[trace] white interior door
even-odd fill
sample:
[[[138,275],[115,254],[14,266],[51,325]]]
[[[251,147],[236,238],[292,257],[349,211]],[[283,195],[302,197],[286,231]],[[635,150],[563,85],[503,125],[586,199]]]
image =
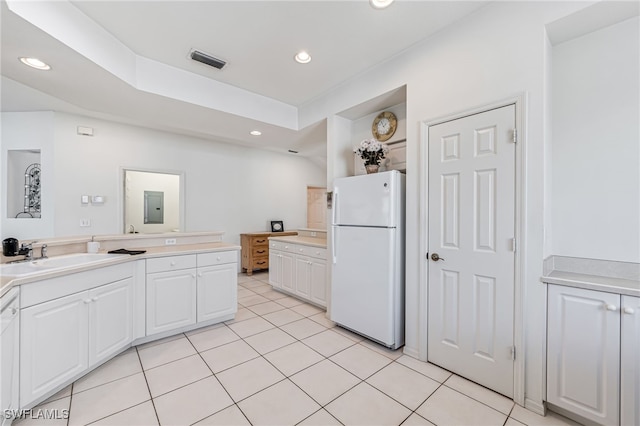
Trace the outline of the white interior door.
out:
[[[326,229],[326,188],[322,187],[307,187],[307,227],[313,229]]]
[[[515,145],[512,140],[515,126],[515,105],[510,105],[430,127],[428,149],[429,208],[428,313],[428,360],[469,379],[510,397],[513,393],[514,260],[515,204]]]

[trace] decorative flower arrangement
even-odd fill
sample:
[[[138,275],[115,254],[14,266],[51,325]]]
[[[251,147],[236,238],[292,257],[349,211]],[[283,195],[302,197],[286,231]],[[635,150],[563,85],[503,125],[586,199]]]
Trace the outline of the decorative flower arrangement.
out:
[[[386,155],[389,151],[387,145],[382,143],[375,139],[366,139],[361,142],[359,147],[354,148],[354,153],[357,153],[364,161],[365,165],[380,165],[380,161],[385,158]]]

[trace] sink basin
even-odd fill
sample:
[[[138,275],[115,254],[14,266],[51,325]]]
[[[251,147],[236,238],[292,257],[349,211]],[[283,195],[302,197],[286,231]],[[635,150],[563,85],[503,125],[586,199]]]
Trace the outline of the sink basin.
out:
[[[105,254],[101,253],[95,254],[79,253],[68,255],[58,256],[45,259],[40,259],[29,262],[26,262],[0,265],[0,275],[7,276],[13,276],[18,277],[68,268],[83,266],[101,262],[127,255],[117,254]]]

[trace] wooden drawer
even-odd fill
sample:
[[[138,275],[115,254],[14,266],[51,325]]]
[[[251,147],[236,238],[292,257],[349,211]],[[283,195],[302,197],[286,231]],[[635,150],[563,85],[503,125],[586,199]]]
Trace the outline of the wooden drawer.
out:
[[[255,257],[267,256],[268,257],[269,252],[269,248],[268,244],[263,246],[253,247],[252,252],[252,256]]]
[[[197,266],[196,255],[183,255],[179,256],[172,256],[148,259],[146,261],[147,273],[170,271],[182,269],[194,268]]]
[[[252,247],[263,246],[268,246],[269,242],[268,240],[268,236],[259,237],[253,236],[255,237],[251,237],[251,243]]]
[[[219,265],[220,264],[236,263],[238,259],[237,251],[222,251],[218,252],[202,253],[197,255],[197,265],[198,267]]]
[[[326,249],[324,248],[311,246],[301,245],[297,244],[296,247],[295,252],[301,255],[313,257],[315,258],[326,259]]]
[[[269,267],[269,257],[267,256],[265,257],[261,257],[253,258],[250,267],[253,269],[265,269]]]

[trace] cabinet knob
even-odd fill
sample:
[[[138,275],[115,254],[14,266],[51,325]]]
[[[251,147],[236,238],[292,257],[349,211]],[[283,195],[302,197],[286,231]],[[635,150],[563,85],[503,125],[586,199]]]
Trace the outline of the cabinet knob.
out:
[[[192,278],[196,278],[196,274],[194,273],[191,274]]]
[[[606,304],[606,309],[609,311],[617,311],[617,307],[615,305],[611,304]]]
[[[284,248],[287,249],[290,247],[286,245],[285,244]]]
[[[623,313],[626,314],[633,315],[635,310],[629,307],[626,307],[622,309]]]
[[[96,302],[98,299],[98,297],[93,297],[91,300],[91,301]]]
[[[11,308],[11,315],[13,316],[17,314],[18,310],[17,308]]]
[[[174,262],[173,260],[171,263],[170,261],[170,266],[175,266],[176,264],[175,260]]]
[[[198,277],[202,277],[203,275],[201,271],[199,274],[198,272]]]
[[[219,255],[216,259],[218,260],[216,261],[220,261],[221,259],[221,258]]]
[[[91,299],[85,299],[82,301],[86,304],[87,304],[91,303]]]

